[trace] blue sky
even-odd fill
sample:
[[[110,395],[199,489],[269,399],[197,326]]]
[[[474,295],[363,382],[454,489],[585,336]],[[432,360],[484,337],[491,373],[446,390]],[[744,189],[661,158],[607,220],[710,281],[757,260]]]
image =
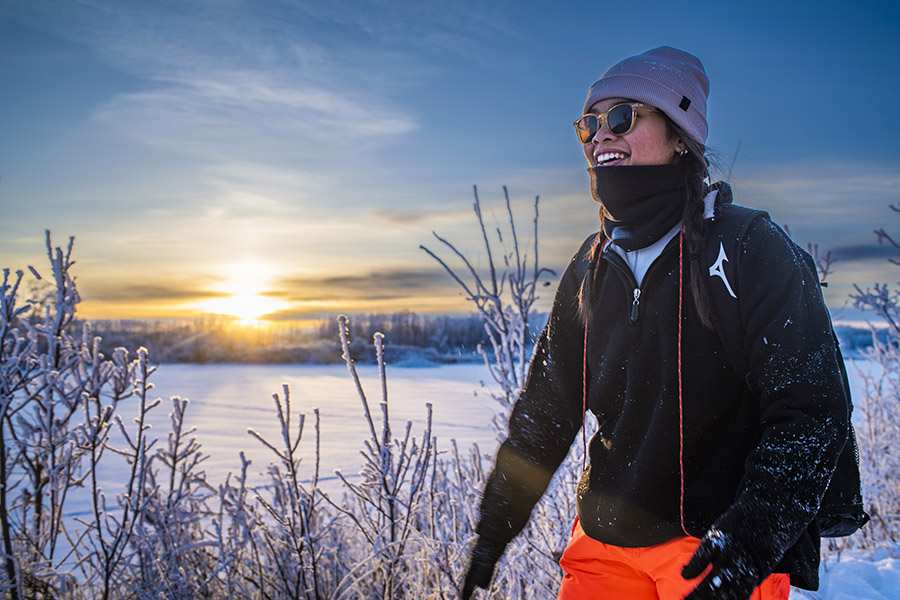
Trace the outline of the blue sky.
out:
[[[433,229],[479,258],[472,211],[472,185],[499,220],[503,218],[502,185],[506,185],[525,227],[536,195],[540,196],[542,264],[558,271],[596,225],[597,208],[588,193],[586,165],[572,130],[590,84],[617,60],[659,45],[676,45],[701,57],[711,78],[709,144],[730,171],[737,202],[766,209],[802,244],[816,242],[839,258],[826,296],[834,309],[844,304],[853,284],[896,283],[900,274],[871,232],[880,226],[900,233],[900,216],[887,207],[900,202],[900,70],[900,10],[895,2],[633,2],[629,3],[441,1],[76,1],[6,0],[0,8],[0,266],[44,268],[43,231],[50,228],[58,244],[74,234],[82,314],[91,318],[192,316],[210,310],[237,312],[237,299],[282,319],[308,319],[340,312],[410,309],[418,312],[467,310],[460,293],[418,245],[436,247]]]

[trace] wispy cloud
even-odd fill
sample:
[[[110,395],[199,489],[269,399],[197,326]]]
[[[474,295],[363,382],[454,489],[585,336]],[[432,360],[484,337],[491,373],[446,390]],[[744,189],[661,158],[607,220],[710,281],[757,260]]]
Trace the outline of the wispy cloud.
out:
[[[761,202],[769,203],[794,212],[802,212],[813,218],[823,214],[864,214],[868,217],[875,211],[885,211],[890,203],[900,201],[900,173],[896,165],[871,163],[863,164],[843,162],[839,163],[811,165],[798,164],[787,167],[774,167],[761,169],[743,177],[736,185]]]
[[[280,281],[274,286],[283,291],[277,297],[294,302],[299,302],[353,298],[362,298],[380,300],[413,296],[418,295],[425,291],[432,293],[452,289],[454,284],[444,272],[437,269],[393,269],[391,270],[373,271],[354,275],[287,278]]]
[[[482,61],[484,44],[493,39],[522,36],[512,24],[510,16],[518,7],[517,3],[505,1],[488,4],[474,0],[448,0],[441,2],[423,2],[419,0],[344,0],[338,3],[318,2],[286,2],[281,4],[282,10],[295,11],[326,25],[355,31],[366,37],[367,41],[394,47],[402,46],[413,47],[419,52],[448,54]]]
[[[403,226],[414,225],[421,225],[432,228],[438,227],[443,223],[450,223],[473,222],[474,216],[470,208],[462,205],[458,208],[435,209],[431,207],[425,207],[413,209],[377,209],[372,211],[373,216],[390,224]]]
[[[379,270],[344,276],[335,276],[286,278],[276,283],[277,290],[266,294],[291,303],[291,308],[268,314],[263,317],[273,321],[285,321],[317,319],[333,316],[340,312],[393,312],[411,309],[419,313],[438,312],[468,312],[471,308],[458,287],[443,270],[436,269],[398,268],[386,270]]]
[[[839,246],[830,249],[834,258],[841,261],[859,261],[873,259],[884,261],[890,258],[895,258],[898,254],[897,250],[891,247],[884,245],[870,244],[872,245]]]
[[[413,57],[371,48],[366,53],[329,44],[327,32],[316,34],[314,21],[281,23],[287,4],[270,13],[250,5],[220,6],[202,2],[146,3],[83,1],[67,3],[47,2],[37,4],[43,24],[92,47],[112,65],[144,81],[139,90],[118,94],[96,108],[93,118],[117,128],[140,142],[212,160],[334,159],[337,153],[355,145],[374,146],[417,129],[417,118],[390,97],[409,79],[428,70]],[[309,29],[309,36],[297,35]]]
[[[175,284],[168,282],[149,282],[132,284],[113,281],[105,283],[91,283],[83,287],[86,298],[93,301],[104,302],[121,302],[126,303],[133,302],[142,303],[150,301],[178,302],[207,299],[226,296],[227,294],[204,288],[197,288],[194,283]]]
[[[94,118],[113,125],[140,141],[215,160],[292,158],[315,159],[325,154],[329,159],[351,139],[360,144],[370,144],[417,129],[416,120],[385,101],[364,101],[335,90],[315,87],[301,80],[280,81],[272,74],[230,71],[192,75],[181,81],[167,83],[148,91],[117,96],[97,110]]]
[[[787,225],[798,240],[835,246],[861,246],[874,242],[871,224],[887,220],[889,227],[894,216],[888,205],[900,203],[900,173],[894,164],[857,164],[846,162],[829,164],[809,165],[800,164],[789,167],[776,167],[760,169],[735,181],[735,201],[768,210],[780,224]],[[811,239],[812,232],[818,232],[819,239]]]

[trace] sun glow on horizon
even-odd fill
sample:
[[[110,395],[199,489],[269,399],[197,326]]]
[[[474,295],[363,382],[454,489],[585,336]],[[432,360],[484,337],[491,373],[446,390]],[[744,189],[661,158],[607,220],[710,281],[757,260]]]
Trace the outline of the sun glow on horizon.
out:
[[[227,267],[226,280],[220,290],[229,295],[204,301],[197,306],[203,312],[235,317],[237,324],[260,327],[264,315],[287,308],[289,304],[283,301],[264,295],[265,290],[269,288],[270,277],[265,266],[258,262],[248,260]]]

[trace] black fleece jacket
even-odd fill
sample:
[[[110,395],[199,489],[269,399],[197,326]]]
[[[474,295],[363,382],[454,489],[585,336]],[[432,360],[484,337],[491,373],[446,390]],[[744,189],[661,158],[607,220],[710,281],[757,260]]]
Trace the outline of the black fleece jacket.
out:
[[[683,262],[682,352],[684,501],[684,522],[689,534],[700,538],[712,525],[736,535],[752,552],[763,576],[775,571],[790,573],[793,585],[815,590],[818,586],[819,537],[814,518],[847,435],[849,414],[839,355],[816,273],[795,244],[769,219],[760,219],[748,230],[741,244],[742,255],[721,263],[725,277],[710,276],[709,286],[730,284],[745,332],[742,351],[750,364],[747,380],[736,376],[717,334],[702,326],[693,302],[687,256]],[[600,424],[589,445],[590,463],[577,487],[580,525],[591,538],[625,547],[648,547],[682,535],[681,516],[678,338],[679,239],[677,235],[650,267],[639,289],[623,259],[608,249],[602,254],[594,287],[587,356],[587,405]],[[584,327],[577,314],[578,264],[590,239],[575,256],[561,279],[549,320],[538,341],[526,383],[513,410],[506,438],[485,488],[477,534],[496,544],[505,544],[520,532],[582,425]]]

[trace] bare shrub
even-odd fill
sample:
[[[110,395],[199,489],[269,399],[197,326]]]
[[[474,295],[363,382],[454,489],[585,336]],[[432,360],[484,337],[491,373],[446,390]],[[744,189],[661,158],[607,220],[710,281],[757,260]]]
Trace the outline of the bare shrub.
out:
[[[534,205],[532,258],[520,245],[508,192],[504,186],[510,244],[505,243],[503,232],[499,226],[495,230],[496,238],[502,249],[502,255],[497,259],[483,220],[481,205],[476,188],[474,210],[482,235],[488,268],[487,274],[479,273],[461,251],[435,232],[434,236],[462,262],[465,271],[461,275],[428,248],[421,247],[439,263],[463,289],[481,316],[492,347],[478,347],[483,359],[499,389],[492,394],[500,408],[494,422],[501,437],[505,437],[510,411],[524,384],[533,348],[536,316],[533,311],[541,278],[556,273],[539,265],[538,242],[538,197]],[[499,564],[488,596],[492,598],[518,598],[551,597],[556,594],[562,574],[558,561],[570,537],[572,523],[576,514],[575,491],[582,469],[582,449],[575,443],[566,461],[561,465],[522,533],[511,542]],[[452,488],[460,502],[470,502],[470,512],[466,512],[467,544],[473,541],[480,495],[484,480],[481,457],[469,456],[470,470],[477,475],[464,485],[459,476]],[[455,531],[458,540],[463,532]],[[468,562],[465,554],[461,561]]]
[[[346,517],[347,524],[365,541],[356,547],[365,551],[354,557],[354,565],[338,586],[336,598],[376,597],[385,598],[402,598],[414,595],[423,588],[411,581],[420,572],[417,556],[427,544],[422,541],[421,517],[429,473],[434,459],[431,425],[431,404],[426,405],[427,415],[426,427],[419,440],[411,436],[412,423],[408,421],[402,435],[396,438],[392,434],[384,356],[383,337],[379,332],[374,337],[380,384],[381,427],[376,428],[368,399],[356,371],[350,352],[349,325],[346,317],[339,317],[340,333],[344,359],[361,401],[371,437],[364,442],[362,477],[360,483],[352,483],[341,472],[336,471],[348,492],[346,501],[341,505],[329,499],[333,507]]]
[[[528,250],[520,245],[508,192],[504,185],[504,196],[509,222],[508,228],[511,245],[504,241],[502,229],[498,226],[494,231],[503,253],[496,257],[484,222],[480,201],[475,187],[473,208],[481,231],[488,268],[487,274],[479,273],[468,259],[451,243],[436,233],[432,234],[462,262],[466,275],[459,274],[434,252],[424,246],[419,247],[434,258],[463,289],[480,316],[490,342],[490,348],[480,344],[477,349],[499,389],[492,393],[503,409],[502,418],[504,422],[525,381],[529,360],[533,351],[534,334],[532,309],[537,298],[537,287],[542,275],[556,275],[553,271],[539,267],[538,244],[538,196],[535,200],[534,209],[532,248],[533,255],[529,261]]]
[[[134,460],[126,492],[117,498],[116,505],[110,506],[97,480],[98,464],[104,454],[117,405],[141,389],[137,360],[129,362],[123,351],[106,360],[99,351],[99,339],[92,337],[88,324],[78,333],[71,331],[79,297],[71,272],[73,237],[65,250],[53,247],[47,231],[46,246],[53,278],[50,295],[19,304],[18,293],[23,274],[20,270],[12,282],[5,268],[0,315],[0,504],[4,567],[0,587],[12,598],[79,594],[74,573],[80,572],[103,591],[98,596],[108,599],[142,505],[142,484],[147,448],[139,432],[130,455]],[[94,521],[67,519],[65,511],[74,490],[88,489]]]
[[[863,383],[863,396],[855,400],[855,418],[859,447],[863,494],[872,522],[851,538],[829,541],[829,551],[839,553],[847,548],[858,547],[870,550],[895,544],[900,540],[900,484],[896,476],[900,469],[900,289],[886,284],[876,284],[871,288],[856,287],[851,297],[855,307],[874,313],[875,317],[871,324],[873,346],[863,354],[868,363],[857,367],[858,374]],[[892,264],[900,265],[900,245],[883,228],[875,231],[879,243],[886,243],[898,251],[898,257],[889,259]],[[900,212],[900,206],[890,206],[894,212]]]
[[[259,591],[278,598],[326,598],[335,587],[342,572],[346,571],[341,562],[340,550],[344,544],[333,537],[334,515],[322,507],[324,497],[318,489],[320,424],[318,408],[314,410],[315,418],[315,469],[311,483],[307,486],[301,481],[300,472],[301,455],[298,450],[303,434],[306,415],[300,414],[294,427],[293,421],[290,387],[283,385],[283,399],[276,394],[273,396],[281,429],[281,444],[277,446],[252,430],[248,431],[272,451],[278,459],[268,467],[269,483],[265,488],[255,490],[256,498],[266,513],[256,517],[255,523],[243,526],[244,538],[249,541],[253,550],[250,558],[260,564],[254,570]],[[232,520],[237,523],[247,520],[240,510],[234,510]],[[246,502],[242,500],[232,505],[235,509]]]

